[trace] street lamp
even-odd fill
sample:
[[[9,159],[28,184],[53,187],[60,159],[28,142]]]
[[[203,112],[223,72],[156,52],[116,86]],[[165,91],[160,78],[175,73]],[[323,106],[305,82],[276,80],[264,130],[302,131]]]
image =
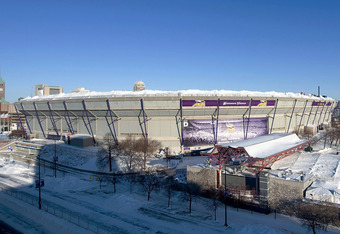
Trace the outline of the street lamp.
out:
[[[227,218],[227,194],[226,185],[227,187],[226,178],[226,169],[227,165],[225,161],[225,179],[224,183],[225,181],[225,187],[224,185],[225,191],[224,190],[225,198],[225,222],[224,226],[227,227],[228,227]]]
[[[39,209],[41,209],[41,187],[44,187],[44,180],[41,180],[40,163],[41,165],[40,161],[41,155],[44,153],[40,153],[36,156],[38,156],[38,162],[39,166],[38,173],[38,180],[36,180],[36,188],[39,188]]]

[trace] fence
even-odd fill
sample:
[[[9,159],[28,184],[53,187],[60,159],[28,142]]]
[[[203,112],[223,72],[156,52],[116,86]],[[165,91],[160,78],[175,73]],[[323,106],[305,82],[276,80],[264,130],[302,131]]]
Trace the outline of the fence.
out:
[[[115,233],[125,231],[120,230],[115,227],[94,221],[84,215],[67,209],[63,207],[57,205],[48,201],[42,200],[42,210],[43,210],[57,217],[65,220],[80,227],[85,229],[94,233]],[[33,206],[38,208],[39,206],[38,198],[35,196],[25,192],[16,190],[15,189],[11,189],[0,187],[1,191],[15,198],[23,201]]]

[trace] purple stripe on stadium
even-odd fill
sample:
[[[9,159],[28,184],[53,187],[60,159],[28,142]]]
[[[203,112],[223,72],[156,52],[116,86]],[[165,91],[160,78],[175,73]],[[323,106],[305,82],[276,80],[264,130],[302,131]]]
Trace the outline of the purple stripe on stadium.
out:
[[[213,106],[217,106],[217,100],[183,100],[183,106],[186,107],[202,107],[206,106],[209,107]],[[219,104],[221,107],[226,106],[249,106],[250,102],[250,100],[220,100]],[[253,106],[274,106],[276,101],[274,100],[268,100],[264,101],[260,100],[253,100],[251,104]]]

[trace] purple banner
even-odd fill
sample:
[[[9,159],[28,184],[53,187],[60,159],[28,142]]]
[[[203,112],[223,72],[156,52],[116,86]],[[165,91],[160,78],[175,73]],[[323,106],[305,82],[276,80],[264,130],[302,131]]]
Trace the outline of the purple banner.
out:
[[[325,106],[323,105],[330,106],[331,104],[329,101],[326,105],[326,102],[324,102],[318,101],[320,102],[316,101],[313,101],[312,106]]]
[[[198,119],[192,119],[190,120],[184,120],[183,125],[183,133],[184,147],[201,146],[210,146],[214,144],[214,131],[211,119],[204,119],[206,120]],[[219,144],[227,143],[244,139],[243,123],[243,119],[220,119],[218,126],[218,132],[217,136]],[[248,132],[247,137],[250,138],[263,135],[268,134],[268,130],[267,126],[268,118],[251,118],[248,125]],[[244,120],[245,128],[247,128],[247,119]]]
[[[217,106],[218,100],[183,100],[182,102],[184,107],[203,107],[207,106],[208,107],[213,106]],[[249,106],[250,104],[250,100],[220,100],[219,105],[222,106]],[[252,106],[274,106],[275,104],[275,100],[252,100],[251,105]]]

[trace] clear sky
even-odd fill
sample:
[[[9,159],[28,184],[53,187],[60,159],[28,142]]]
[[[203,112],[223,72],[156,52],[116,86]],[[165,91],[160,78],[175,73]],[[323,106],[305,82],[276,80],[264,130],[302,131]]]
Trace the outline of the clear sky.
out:
[[[64,88],[64,92],[68,93],[77,88],[82,87],[93,91],[132,90],[135,81],[142,80],[148,89],[173,91],[190,89],[213,90],[237,90],[317,93],[317,88],[321,85],[321,94],[340,100],[340,0],[319,1],[309,0],[205,0],[51,0],[34,1],[0,0],[0,73],[6,84],[6,101],[15,102],[18,98],[34,95],[34,85],[39,84],[56,85]]]

